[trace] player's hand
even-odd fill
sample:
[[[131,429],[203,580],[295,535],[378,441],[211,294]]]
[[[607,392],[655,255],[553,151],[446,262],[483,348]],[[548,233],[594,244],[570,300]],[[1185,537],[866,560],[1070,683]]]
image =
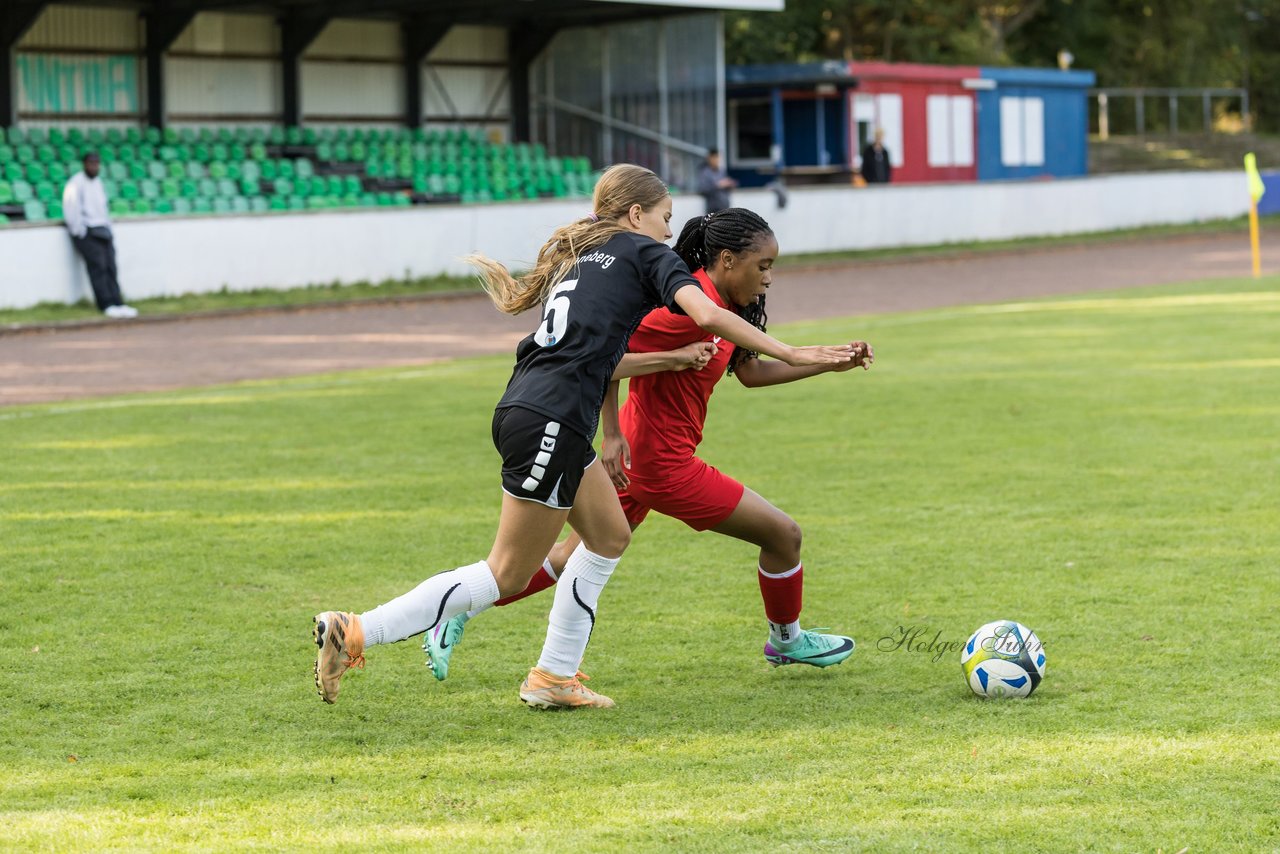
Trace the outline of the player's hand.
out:
[[[832,370],[836,372],[844,372],[860,366],[865,370],[869,370],[870,366],[874,363],[874,353],[871,345],[863,341],[855,341],[850,344],[853,357],[850,362],[833,367]]]
[[[674,351],[677,358],[677,364],[672,370],[681,371],[688,369],[701,370],[705,367],[718,351],[716,345],[709,341],[691,343]]]
[[[616,489],[625,490],[629,485],[629,479],[625,471],[631,467],[631,453],[628,442],[621,433],[611,434],[606,433],[602,441],[601,454],[602,462],[611,481]]]
[[[794,367],[815,366],[820,365],[835,366],[851,363],[853,358],[851,345],[838,345],[832,346],[818,345],[815,346],[792,347],[789,357],[785,359],[786,363]]]

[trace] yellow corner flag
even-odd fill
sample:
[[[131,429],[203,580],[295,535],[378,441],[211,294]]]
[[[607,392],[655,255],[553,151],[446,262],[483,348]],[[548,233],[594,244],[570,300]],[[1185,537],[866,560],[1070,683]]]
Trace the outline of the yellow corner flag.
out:
[[[1250,234],[1252,254],[1252,266],[1254,278],[1259,278],[1261,274],[1261,269],[1257,205],[1265,191],[1265,187],[1257,168],[1256,157],[1254,153],[1247,153],[1244,157],[1244,163],[1247,177],[1250,196]]]
[[[1247,176],[1250,195],[1255,204],[1261,199],[1265,191],[1265,187],[1257,167],[1256,157],[1254,153],[1249,153],[1244,156],[1244,163]]]

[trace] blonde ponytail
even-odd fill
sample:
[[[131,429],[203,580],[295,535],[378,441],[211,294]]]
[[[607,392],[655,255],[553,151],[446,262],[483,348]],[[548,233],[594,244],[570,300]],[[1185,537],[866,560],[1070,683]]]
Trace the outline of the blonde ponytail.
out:
[[[483,288],[500,311],[516,315],[542,304],[551,290],[570,272],[579,256],[588,252],[628,229],[618,224],[617,220],[628,213],[633,205],[639,204],[644,211],[650,210],[670,193],[653,171],[631,164],[618,164],[605,171],[596,186],[593,201],[594,215],[557,228],[540,250],[534,268],[524,276],[515,278],[503,264],[477,253],[464,259],[477,268]]]

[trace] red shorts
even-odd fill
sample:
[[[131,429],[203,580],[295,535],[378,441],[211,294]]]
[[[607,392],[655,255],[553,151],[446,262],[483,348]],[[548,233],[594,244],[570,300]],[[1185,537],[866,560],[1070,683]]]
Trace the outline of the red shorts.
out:
[[[633,526],[640,524],[651,509],[677,519],[699,532],[713,528],[730,516],[741,500],[745,489],[744,485],[695,457],[684,468],[668,471],[662,479],[654,481],[641,481],[632,476],[628,490],[619,493],[619,498],[626,517]]]

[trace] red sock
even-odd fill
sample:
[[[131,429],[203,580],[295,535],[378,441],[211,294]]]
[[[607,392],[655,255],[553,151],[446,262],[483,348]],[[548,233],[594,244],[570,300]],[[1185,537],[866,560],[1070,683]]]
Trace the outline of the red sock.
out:
[[[797,622],[802,608],[803,576],[803,565],[799,564],[793,569],[783,574],[768,574],[762,569],[757,573],[767,619],[772,623],[780,625],[789,625]]]
[[[496,600],[495,605],[504,606],[525,598],[548,588],[556,584],[557,579],[548,561],[544,561],[543,564],[533,576],[524,590],[514,595]]]

